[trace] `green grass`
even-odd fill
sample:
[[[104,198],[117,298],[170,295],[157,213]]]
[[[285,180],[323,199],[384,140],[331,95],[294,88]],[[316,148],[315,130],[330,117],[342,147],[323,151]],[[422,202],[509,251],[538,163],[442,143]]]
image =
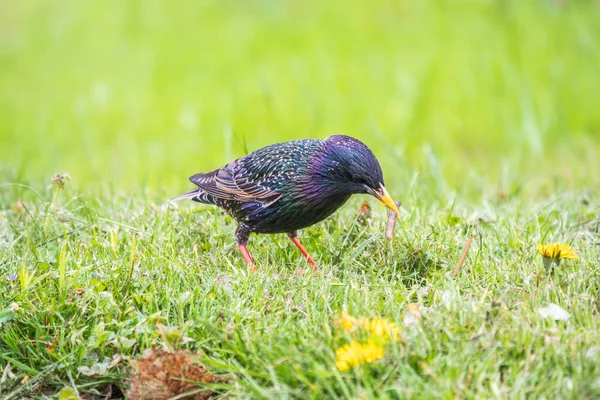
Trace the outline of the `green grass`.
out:
[[[207,366],[232,378],[225,394],[246,398],[598,398],[600,388],[600,267],[598,67],[600,63],[600,6],[594,1],[406,1],[344,2],[204,1],[146,2],[92,1],[74,3],[25,1],[0,3],[0,396],[12,398],[53,396],[66,385],[82,393],[102,393],[109,383],[124,390],[130,361],[152,345],[165,346],[156,323],[177,328],[193,340],[182,347],[203,352]],[[389,191],[405,208],[392,244],[384,240],[385,209],[371,200],[375,215],[367,226],[355,222],[361,197],[355,198],[331,219],[301,232],[301,239],[324,271],[316,276],[285,236],[253,236],[249,246],[260,272],[253,276],[234,246],[232,220],[219,210],[195,204],[164,205],[165,200],[190,188],[187,177],[196,172],[210,170],[263,145],[296,138],[325,137],[339,131],[364,140],[380,159]],[[333,320],[345,309],[355,316],[384,316],[402,326],[404,341],[387,346],[384,360],[343,374],[335,368],[335,348],[349,339],[334,328]],[[540,242],[568,242],[578,249],[579,259],[546,271],[535,246]],[[572,314],[568,321],[545,320],[537,310],[553,302]],[[475,239],[459,276],[450,276],[469,235]],[[419,303],[423,318],[418,324],[404,324],[404,312],[411,303]],[[86,376],[80,368],[109,363],[115,364],[101,375]],[[62,189],[51,184],[52,175],[67,172],[71,178]]]

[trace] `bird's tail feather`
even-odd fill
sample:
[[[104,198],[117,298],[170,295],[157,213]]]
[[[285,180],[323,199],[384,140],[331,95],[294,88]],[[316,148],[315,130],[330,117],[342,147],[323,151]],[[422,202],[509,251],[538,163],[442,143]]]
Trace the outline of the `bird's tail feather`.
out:
[[[192,200],[197,197],[201,194],[201,190],[198,188],[196,188],[181,195],[173,198],[168,201],[172,202],[184,200]]]
[[[170,199],[169,202],[172,202],[184,200],[192,200],[200,203],[209,204],[216,204],[216,199],[211,195],[207,193],[201,188],[197,188],[192,190],[174,198]]]

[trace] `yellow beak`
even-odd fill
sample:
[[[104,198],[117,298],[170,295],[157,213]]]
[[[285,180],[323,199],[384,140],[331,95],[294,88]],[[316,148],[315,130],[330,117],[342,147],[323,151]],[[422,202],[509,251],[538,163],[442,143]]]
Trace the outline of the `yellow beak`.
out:
[[[396,205],[391,197],[383,185],[382,185],[380,191],[376,192],[375,191],[375,196],[388,208],[393,211],[397,214],[399,214],[399,211]]]

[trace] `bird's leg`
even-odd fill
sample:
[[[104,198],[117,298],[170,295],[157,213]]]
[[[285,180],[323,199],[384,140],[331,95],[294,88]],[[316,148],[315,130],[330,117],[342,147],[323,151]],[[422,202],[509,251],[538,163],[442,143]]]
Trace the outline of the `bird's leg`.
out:
[[[293,231],[295,232],[292,232],[288,233],[289,238],[300,251],[305,258],[312,267],[314,271],[318,271],[319,269],[315,262],[312,258],[308,253],[307,251],[299,241],[297,237],[297,232]]]
[[[257,269],[254,263],[252,258],[249,253],[245,244],[238,244],[238,247],[247,263],[251,268],[252,272],[256,274],[257,273]]]
[[[249,238],[250,232],[245,226],[239,225],[235,232],[235,238],[239,249],[248,265],[250,266],[253,273],[257,273],[257,269],[252,258],[249,253],[246,246]]]

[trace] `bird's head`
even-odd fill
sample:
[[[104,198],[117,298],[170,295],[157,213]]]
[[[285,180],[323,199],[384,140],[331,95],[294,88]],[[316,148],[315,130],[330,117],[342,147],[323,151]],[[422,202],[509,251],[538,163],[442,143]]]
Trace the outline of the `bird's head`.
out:
[[[362,193],[369,194],[377,198],[388,208],[398,213],[398,209],[385,187],[382,170],[372,151],[364,144],[358,140],[344,135],[335,135],[327,138],[324,142],[321,153],[313,169],[326,184],[348,194],[358,194]]]

